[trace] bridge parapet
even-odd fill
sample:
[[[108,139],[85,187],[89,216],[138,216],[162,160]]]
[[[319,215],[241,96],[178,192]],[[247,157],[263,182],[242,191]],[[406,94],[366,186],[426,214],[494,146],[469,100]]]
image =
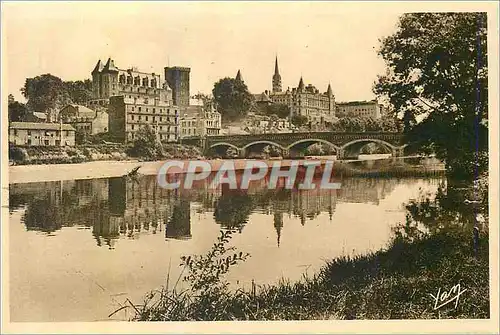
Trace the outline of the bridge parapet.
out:
[[[275,144],[280,147],[289,149],[297,144],[309,142],[312,143],[317,142],[328,143],[337,148],[344,147],[356,142],[374,142],[386,144],[390,149],[403,146],[403,137],[401,133],[371,132],[359,132],[355,133],[335,132],[310,132],[306,133],[286,133],[239,135],[226,135],[210,136],[206,138],[206,142],[207,147],[213,147],[219,145],[231,145],[240,148],[247,147],[253,144],[268,142]]]

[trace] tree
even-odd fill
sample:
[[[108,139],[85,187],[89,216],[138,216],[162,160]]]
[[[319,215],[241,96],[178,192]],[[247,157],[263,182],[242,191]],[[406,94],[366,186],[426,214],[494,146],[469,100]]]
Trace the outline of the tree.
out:
[[[365,125],[366,121],[363,119],[358,117],[341,117],[335,125],[335,131],[346,132],[361,132],[365,131]]]
[[[387,64],[387,73],[379,78],[373,89],[380,96],[387,96],[395,111],[397,117],[403,121],[405,137],[407,142],[435,152],[438,158],[445,159],[447,168],[448,176],[458,179],[473,179],[487,168],[488,135],[487,122],[487,98],[488,94],[487,69],[487,38],[486,13],[412,13],[401,16],[397,31],[392,35],[382,39],[379,53]]]
[[[67,91],[72,102],[76,104],[86,104],[88,100],[92,99],[92,80],[87,79],[83,81],[80,80],[76,81],[68,81],[64,82],[64,86],[66,91]]]
[[[28,112],[25,104],[19,102],[15,100],[12,94],[9,94],[8,99],[8,120],[12,122],[20,122],[25,121],[28,114]]]
[[[163,148],[161,142],[157,138],[157,136],[155,132],[149,125],[145,125],[138,130],[136,134],[136,138],[132,146],[129,150],[129,155],[136,157],[143,157],[149,159],[157,159],[163,157],[164,153]]]
[[[253,95],[249,92],[247,86],[242,81],[226,77],[214,84],[213,92],[214,99],[223,120],[228,121],[238,120],[246,115],[254,103]]]
[[[291,121],[292,124],[298,127],[300,127],[307,124],[308,123],[308,119],[306,116],[298,115],[297,114],[292,116]]]
[[[63,81],[58,77],[48,74],[44,74],[33,78],[27,78],[24,86],[21,90],[22,94],[27,100],[27,108],[31,111],[40,111],[44,112],[50,110],[58,110],[71,102],[71,98]]]
[[[262,112],[267,115],[276,115],[280,118],[285,118],[289,117],[290,113],[290,109],[288,105],[277,103],[272,103],[274,104],[267,105],[262,108]]]
[[[325,154],[322,143],[317,143],[310,145],[306,150],[306,154],[313,156],[321,156]]]

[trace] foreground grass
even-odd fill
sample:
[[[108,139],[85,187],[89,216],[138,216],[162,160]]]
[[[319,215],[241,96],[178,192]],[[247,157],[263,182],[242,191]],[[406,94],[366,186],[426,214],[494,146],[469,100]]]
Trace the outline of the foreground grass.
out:
[[[489,318],[489,294],[488,237],[487,233],[480,234],[479,247],[476,256],[473,249],[472,231],[463,227],[456,227],[443,230],[437,233],[412,239],[396,237],[388,249],[370,255],[353,258],[340,258],[327,263],[321,271],[313,277],[297,282],[284,282],[274,285],[262,287],[252,292],[239,290],[229,291],[225,285],[217,285],[215,289],[182,292],[163,290],[150,293],[143,306],[135,306],[137,314],[134,319],[138,321],[197,320],[286,320],[317,319],[416,319],[439,318]],[[434,300],[430,294],[436,295],[439,288],[447,292],[456,284],[467,290],[461,296],[456,309],[454,301],[434,311]]]

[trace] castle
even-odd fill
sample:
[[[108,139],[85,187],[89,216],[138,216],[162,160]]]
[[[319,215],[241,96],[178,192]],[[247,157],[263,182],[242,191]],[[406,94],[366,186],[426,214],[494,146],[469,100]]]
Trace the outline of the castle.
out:
[[[177,141],[180,135],[179,122],[181,111],[189,107],[190,87],[190,68],[184,67],[164,67],[165,80],[163,82],[159,74],[142,72],[135,68],[119,69],[110,57],[105,64],[99,60],[91,73],[92,77],[92,97],[87,106],[95,110],[106,109],[109,115],[109,132],[118,140],[126,142],[135,140],[137,131],[143,126],[148,125],[155,131],[160,141],[173,142]]]
[[[335,110],[336,110],[335,97],[332,91],[331,85],[328,85],[326,92],[322,93],[315,87],[311,84],[305,85],[302,77],[300,78],[297,88],[289,88],[285,91],[282,90],[282,80],[279,72],[278,61],[276,56],[275,65],[275,70],[272,79],[272,91],[266,91],[255,96],[257,104],[266,104],[275,103],[287,105],[290,110],[290,117],[299,116],[306,117],[311,124],[317,124],[332,123],[336,121]]]

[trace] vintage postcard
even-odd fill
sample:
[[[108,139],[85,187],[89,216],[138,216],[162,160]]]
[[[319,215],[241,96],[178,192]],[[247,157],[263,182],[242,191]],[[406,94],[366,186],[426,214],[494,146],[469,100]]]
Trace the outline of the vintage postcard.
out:
[[[427,333],[499,334],[498,246],[499,6],[497,2],[170,2],[30,2],[2,1],[2,333]]]

